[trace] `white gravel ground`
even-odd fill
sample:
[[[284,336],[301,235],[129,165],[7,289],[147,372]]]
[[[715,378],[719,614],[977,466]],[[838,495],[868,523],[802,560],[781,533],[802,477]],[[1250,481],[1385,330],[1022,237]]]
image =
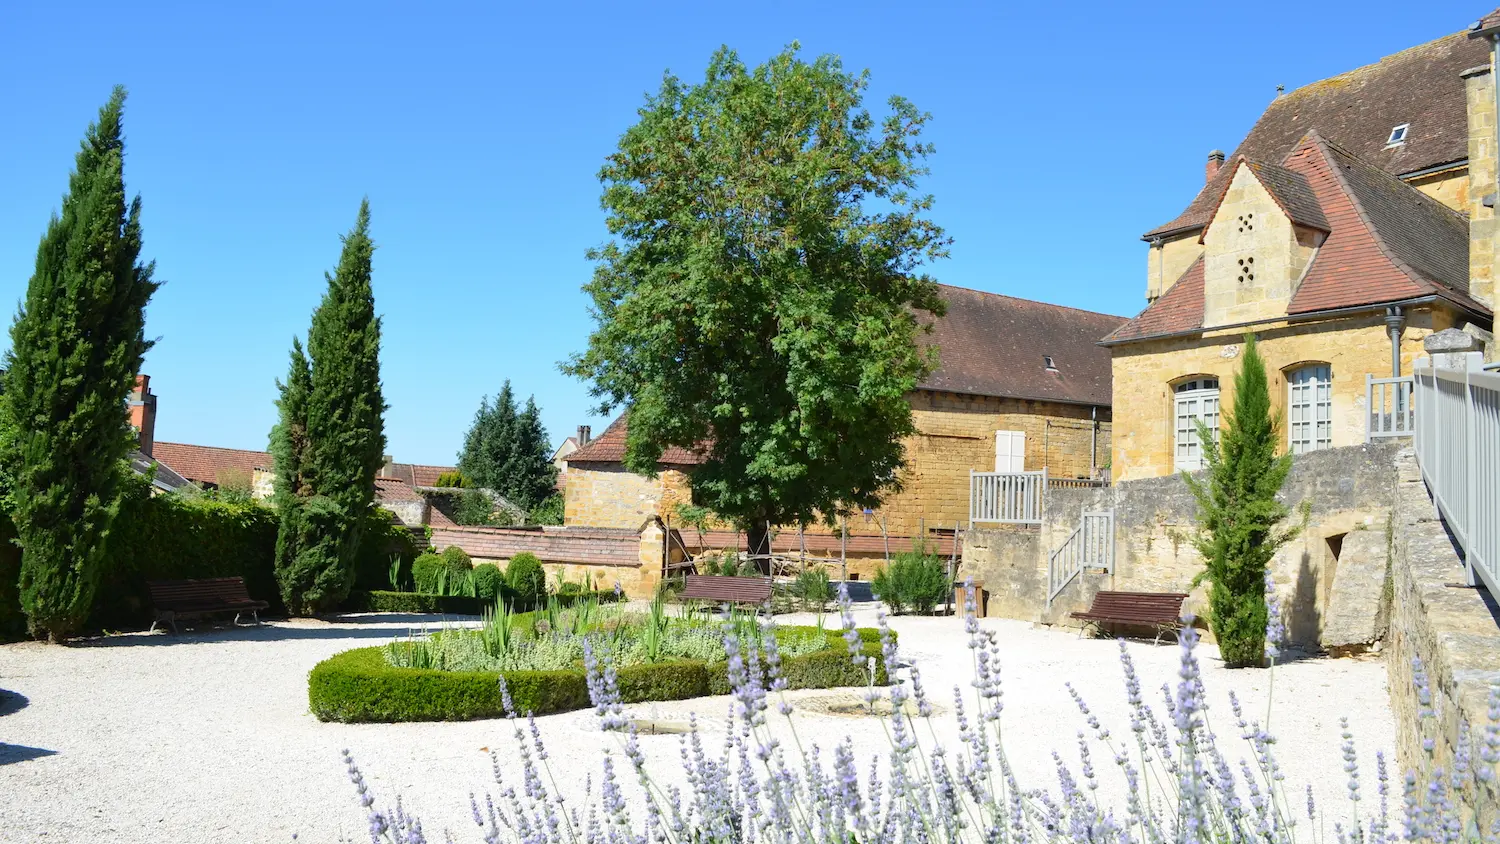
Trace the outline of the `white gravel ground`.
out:
[[[0,840],[62,842],[245,842],[366,840],[365,825],[339,758],[340,748],[351,748],[382,803],[399,793],[437,841],[448,828],[458,841],[478,840],[468,809],[469,792],[492,789],[488,747],[507,753],[511,732],[503,721],[377,725],[322,724],[307,713],[306,674],[316,662],[343,649],[380,643],[431,618],[365,615],[333,623],[300,621],[169,635],[122,634],[67,648],[29,643],[0,646],[0,745]],[[1051,751],[1076,761],[1077,731],[1084,725],[1063,684],[1071,681],[1118,737],[1129,734],[1116,644],[1079,638],[1072,632],[1001,620],[983,620],[1000,638],[1004,655],[1006,749],[1024,788],[1055,784]],[[1348,715],[1360,745],[1369,797],[1373,797],[1373,751],[1395,743],[1385,672],[1378,659],[1300,659],[1275,670],[1273,727],[1292,800],[1302,807],[1304,784],[1311,782],[1322,805],[1343,807],[1339,717]],[[929,693],[947,704],[953,685],[968,683],[970,662],[961,620],[901,617],[895,621],[905,653],[920,664]],[[557,780],[578,793],[616,737],[599,733],[589,712],[539,718]],[[1201,649],[1215,729],[1234,737],[1226,695],[1232,689],[1258,718],[1266,710],[1270,673],[1224,670],[1213,647]],[[863,757],[888,747],[882,727],[869,719],[810,713],[794,715],[803,741],[828,747],[849,734]],[[1176,684],[1177,648],[1130,643],[1150,700],[1159,702],[1162,683]],[[635,707],[637,716],[674,720],[694,710],[706,718],[711,748],[722,736],[723,697]],[[678,738],[664,735],[641,739],[660,779],[678,775]],[[1094,750],[1103,798],[1123,791],[1108,753]],[[808,690],[791,697],[827,697],[828,692]],[[1237,761],[1244,744],[1225,741]]]

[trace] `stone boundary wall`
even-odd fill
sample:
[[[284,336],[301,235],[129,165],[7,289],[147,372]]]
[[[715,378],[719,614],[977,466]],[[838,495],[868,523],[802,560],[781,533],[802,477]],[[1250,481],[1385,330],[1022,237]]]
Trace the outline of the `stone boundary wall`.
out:
[[[1202,616],[1206,605],[1206,586],[1191,586],[1204,565],[1192,542],[1196,529],[1196,502],[1181,476],[1122,481],[1109,488],[1048,488],[1041,527],[1032,531],[973,529],[966,536],[960,573],[982,582],[990,596],[989,614],[1049,624],[1074,625],[1070,612],[1086,609],[1098,591],[1109,590],[1189,593],[1184,610]],[[1303,535],[1280,551],[1271,566],[1288,613],[1292,641],[1317,646],[1344,537],[1354,531],[1385,531],[1390,509],[1396,443],[1386,443],[1323,450],[1297,457],[1282,493]],[[1049,610],[1046,599],[1048,557],[1079,524],[1081,511],[1111,508],[1115,510],[1115,564],[1113,572],[1086,571],[1061,592]],[[1378,559],[1362,562],[1385,569],[1384,543]]]
[[[641,531],[615,528],[552,528],[534,529],[463,527],[433,529],[431,543],[440,550],[449,546],[459,546],[473,558],[493,561],[506,560],[523,551],[530,552],[545,562],[585,564],[599,566],[638,566]]]
[[[1488,689],[1500,681],[1500,609],[1482,588],[1454,588],[1465,581],[1463,562],[1443,523],[1437,517],[1425,484],[1420,480],[1414,455],[1408,448],[1398,456],[1392,538],[1392,621],[1385,650],[1392,706],[1397,718],[1397,752],[1400,771],[1428,769],[1428,761],[1421,745],[1426,737],[1435,740],[1431,764],[1450,770],[1459,741],[1461,720],[1469,724],[1470,740],[1481,739],[1488,720]],[[1485,794],[1468,793],[1465,804],[1481,808],[1481,830],[1495,821],[1500,801],[1500,786],[1492,782]],[[1421,660],[1427,676],[1434,718],[1424,724],[1414,678],[1413,656]]]

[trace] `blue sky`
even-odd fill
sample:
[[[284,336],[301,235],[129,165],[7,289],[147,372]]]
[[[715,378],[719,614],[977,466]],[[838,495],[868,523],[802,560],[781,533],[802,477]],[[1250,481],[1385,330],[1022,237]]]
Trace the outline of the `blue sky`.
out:
[[[480,399],[509,378],[520,395],[535,394],[554,442],[585,422],[602,429],[583,384],[558,373],[556,364],[584,346],[591,324],[580,288],[591,272],[583,252],[605,238],[596,172],[665,70],[695,82],[715,47],[728,43],[753,65],[796,38],[808,57],[828,52],[872,73],[871,106],[898,92],[932,114],[934,217],[955,239],[951,258],[930,269],[944,283],[1126,315],[1143,307],[1145,247],[1139,233],[1174,216],[1199,188],[1208,149],[1232,150],[1280,84],[1295,87],[1465,27],[1490,9],[1460,3],[1261,3],[1244,9],[1209,3],[1097,4],[805,3],[463,4],[441,3],[16,3],[0,8],[0,297],[10,307],[22,297],[48,215],[57,208],[80,136],[115,82],[129,86],[127,181],[143,197],[146,250],[166,284],[148,308],[148,334],[160,340],[145,362],[159,400],[158,439],[264,449],[292,335],[303,333],[363,195],[372,202],[377,308],[384,316],[383,368],[389,449],[400,461],[450,464]]]

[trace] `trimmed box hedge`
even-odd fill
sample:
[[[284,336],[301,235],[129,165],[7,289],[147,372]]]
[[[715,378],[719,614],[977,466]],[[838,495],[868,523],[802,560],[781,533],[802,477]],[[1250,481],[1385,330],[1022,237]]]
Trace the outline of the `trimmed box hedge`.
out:
[[[493,607],[494,601],[482,598],[438,595],[429,593],[374,590],[366,592],[352,592],[342,605],[346,612],[410,613],[482,616],[484,609]],[[561,607],[568,607],[594,596],[602,603],[613,603],[619,599],[614,591],[592,593],[577,593],[569,595],[554,595]],[[515,610],[521,607],[515,599],[514,592],[505,586],[502,593],[508,606]]]
[[[309,709],[319,720],[348,722],[454,721],[504,717],[498,682],[500,672],[462,672],[393,667],[387,662],[380,646],[344,651],[317,664],[309,674]],[[682,699],[730,693],[725,664],[683,660],[621,668],[617,673],[621,698],[624,703]],[[590,707],[585,673],[581,671],[520,671],[503,673],[517,711],[539,715]],[[830,649],[783,660],[783,673],[791,689],[863,686],[870,680],[866,667],[854,665],[846,645],[837,634],[830,634]],[[864,655],[876,661],[876,684],[888,682],[876,630],[860,630]]]

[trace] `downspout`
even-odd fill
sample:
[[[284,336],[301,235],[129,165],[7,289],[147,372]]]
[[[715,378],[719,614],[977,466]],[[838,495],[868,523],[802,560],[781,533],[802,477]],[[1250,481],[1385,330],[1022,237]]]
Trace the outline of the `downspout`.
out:
[[[1151,247],[1158,251],[1157,261],[1158,263],[1158,286],[1156,289],[1156,299],[1164,294],[1163,288],[1164,280],[1164,239],[1161,237],[1156,237],[1151,242]]]
[[[1385,322],[1390,337],[1392,361],[1392,377],[1401,377],[1401,369],[1400,338],[1405,325],[1405,316],[1400,306],[1391,306],[1386,311]]]
[[[1091,467],[1090,478],[1093,479],[1097,477],[1097,437],[1098,431],[1097,410],[1097,406],[1091,406]]]

